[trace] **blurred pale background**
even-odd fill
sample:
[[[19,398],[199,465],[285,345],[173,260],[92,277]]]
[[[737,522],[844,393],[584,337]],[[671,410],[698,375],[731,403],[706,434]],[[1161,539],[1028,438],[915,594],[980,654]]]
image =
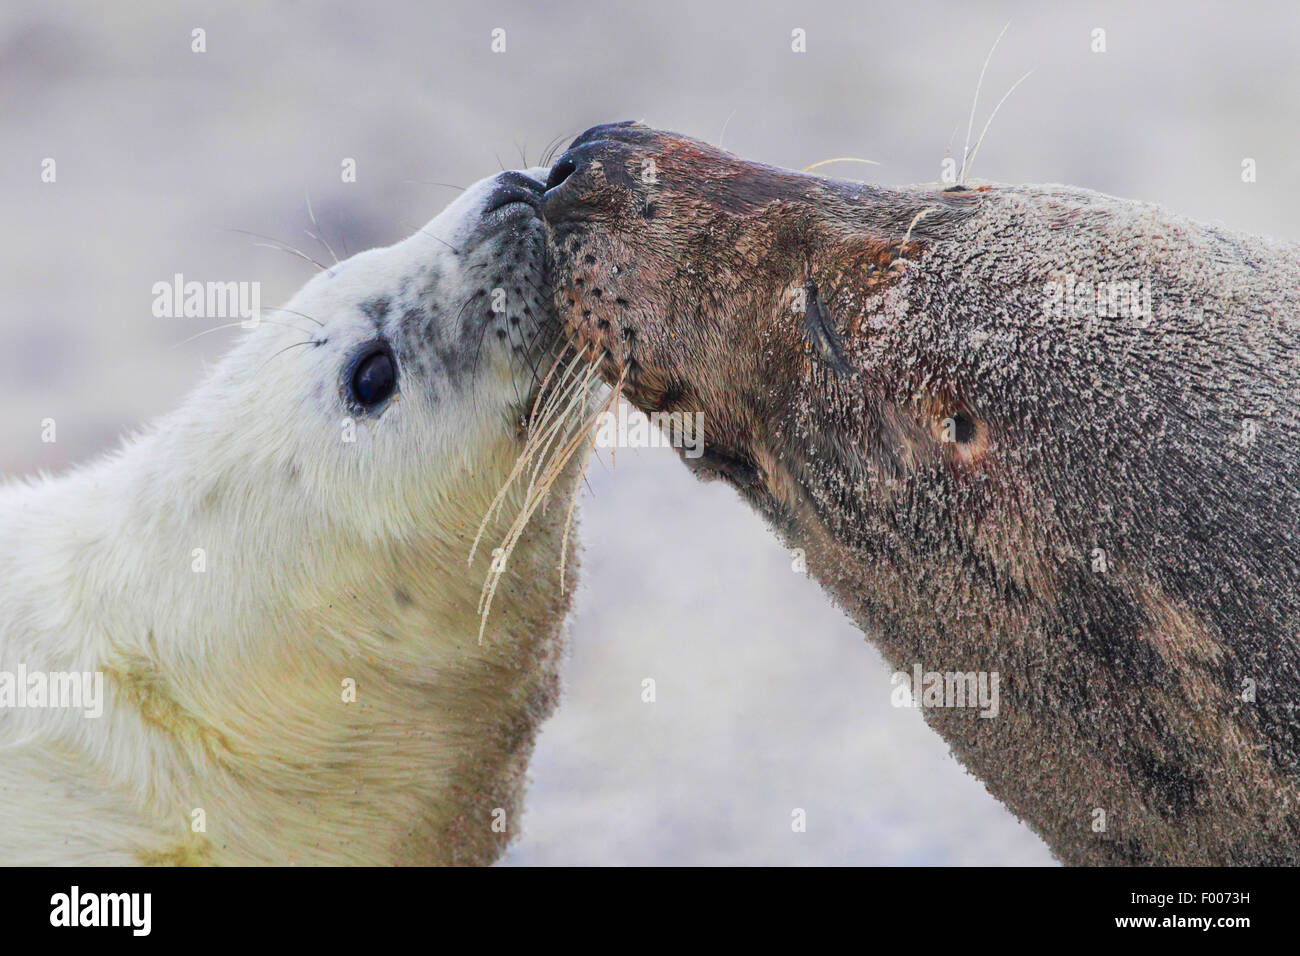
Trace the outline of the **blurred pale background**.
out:
[[[306,235],[308,191],[326,237],[339,252],[396,241],[434,215],[455,193],[432,182],[465,184],[598,122],[634,118],[717,142],[747,157],[796,168],[836,155],[874,158],[880,167],[839,167],[835,173],[893,184],[935,180],[952,131],[959,154],[975,81],[992,39],[1012,21],[987,75],[975,128],[1020,73],[1036,70],[1004,106],[981,152],[975,176],[994,180],[1066,182],[1149,201],[1230,227],[1300,239],[1292,171],[1300,151],[1299,14],[1293,4],[1090,4],[794,2],[470,3],[7,3],[0,10],[0,397],[0,466],[7,476],[63,467],[111,447],[123,432],[169,409],[239,333],[236,328],[191,340],[196,320],[153,319],[151,285],[178,272],[202,280],[260,280],[265,304],[285,300],[312,268],[234,231],[265,233],[323,256]],[[593,465],[581,533],[587,550],[562,707],[541,735],[523,829],[508,863],[1041,864],[1052,862],[1042,843],[967,776],[916,712],[890,708],[888,674],[879,657],[725,487],[695,483],[668,450],[620,452],[616,472]],[[58,444],[41,444],[39,422],[57,419]],[[358,182],[340,183],[342,158],[357,159]],[[1242,158],[1258,161],[1258,183],[1241,183]],[[57,184],[39,182],[43,158],[57,160]],[[791,29],[807,31],[807,53],[790,52]],[[792,808],[807,810],[807,833],[791,832]],[[657,680],[657,703],[640,702],[644,677]],[[207,53],[190,52],[193,28],[206,29]],[[1105,28],[1107,52],[1090,52],[1091,30]],[[506,30],[506,53],[490,52],[491,30]]]

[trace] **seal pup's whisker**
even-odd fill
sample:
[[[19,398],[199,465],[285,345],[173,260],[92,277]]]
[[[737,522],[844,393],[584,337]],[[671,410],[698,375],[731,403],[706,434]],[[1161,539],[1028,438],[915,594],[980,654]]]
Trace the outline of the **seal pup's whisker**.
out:
[[[525,336],[520,355],[520,362],[526,366],[531,374],[530,384],[535,396],[542,385],[542,377],[539,371],[540,363],[554,351],[557,361],[564,353],[563,343],[557,341],[539,349],[539,340],[545,335],[549,339],[556,338],[556,328],[548,325],[539,325],[533,334]],[[534,399],[534,408],[537,400]]]
[[[592,412],[588,412],[598,370],[582,351],[576,353],[547,395],[544,387],[538,394],[525,447],[480,525],[471,553],[471,561],[487,525],[497,512],[506,494],[524,470],[532,465],[520,509],[507,531],[502,544],[496,549],[481,591],[478,612],[481,617],[478,641],[482,642],[496,590],[511,555],[534,513],[549,500],[549,493],[579,449],[595,442],[594,428],[602,412],[606,411],[619,394],[616,390]],[[562,541],[566,548],[576,495],[570,498]],[[566,556],[561,555],[559,566],[561,592],[565,589]],[[544,382],[549,382],[559,364],[557,359],[548,371]],[[585,477],[585,463],[574,483]],[[582,374],[575,374],[584,362]]]
[[[546,467],[540,487],[530,485],[526,502],[511,527],[506,540],[498,550],[481,593],[479,613],[481,617],[478,641],[481,645],[495,592],[509,558],[536,509],[547,499],[549,491],[583,443],[587,431],[594,428],[602,409],[598,409],[592,415],[579,419],[576,428],[571,426],[566,433],[567,442],[550,460],[544,460]],[[582,379],[583,385],[578,398],[586,394],[595,366],[589,366],[587,375]]]
[[[334,272],[329,267],[293,246],[287,243],[269,236],[241,229],[231,229],[231,231],[266,241],[264,242],[254,243],[255,246],[277,249],[302,259],[314,265],[320,270],[332,276]]]
[[[581,398],[582,386],[577,384],[578,380],[565,377],[559,380],[554,394],[543,407],[541,415],[535,422],[530,438],[515,465],[521,473],[535,457],[543,458],[568,421],[568,416]],[[539,470],[535,466],[530,481],[530,490]]]
[[[535,420],[541,400],[552,375],[561,362],[567,352],[562,344],[546,374],[538,384],[538,390],[534,400],[533,407],[530,414],[530,420]],[[575,356],[576,359],[581,356]]]
[[[466,187],[452,184],[435,181],[411,180],[403,180],[402,183],[412,184],[429,185],[455,189],[462,192],[464,191]]]
[[[480,330],[475,349],[475,355],[472,367],[473,372],[477,373],[482,346],[489,324],[485,322]],[[483,290],[479,289],[469,295],[458,309],[455,320],[457,324],[461,321],[465,309],[483,294]]]
[[[260,375],[263,370],[278,356],[292,349],[310,345],[313,346],[321,346],[325,341],[312,339],[304,341],[293,343],[276,351],[258,369],[255,375]]]
[[[268,306],[262,306],[263,311],[282,311],[307,319],[322,328],[325,327],[324,323],[317,319],[305,313],[284,307]]]
[[[485,513],[471,547],[467,561],[467,565],[471,566],[481,540],[488,524],[495,515],[509,490],[527,463],[529,457],[535,453],[535,437],[540,425],[534,410],[529,436],[524,449]],[[579,353],[561,376],[560,383],[564,380],[583,358]],[[558,383],[543,408],[543,416],[561,390]],[[545,383],[539,392],[534,404],[541,401],[545,391]]]
[[[462,254],[462,250],[446,240],[434,234],[427,231],[424,227],[416,226],[403,220],[402,225],[406,228],[414,228],[418,233],[441,243],[458,256]],[[433,293],[425,293],[426,297]]]
[[[546,473],[549,460],[546,456],[546,451],[553,447],[556,439],[563,435],[566,442],[575,430],[573,414],[580,404],[584,405],[590,394],[591,385],[595,377],[595,369],[588,365],[587,371],[580,384],[571,386],[571,397],[564,410],[556,415],[556,426],[550,439],[541,453],[534,456],[537,460],[530,478],[528,492],[530,496],[537,485],[538,476]]]
[[[590,442],[579,473],[579,481],[575,482],[566,513],[560,556],[559,575],[559,585],[562,594],[566,589],[565,576],[567,558],[567,544],[572,524],[572,519],[581,483],[585,483],[585,473],[594,455],[594,448],[599,434],[592,428]],[[608,412],[622,397],[621,390],[623,382],[623,374],[611,390],[609,398],[601,410],[601,414]]]
[[[321,244],[329,253],[333,259],[335,266],[339,264],[340,260],[328,242],[320,235],[314,233],[309,230],[305,230],[306,234]],[[319,232],[323,233],[315,216],[310,197],[309,191],[305,185],[304,189],[307,207],[309,215],[313,225]]]
[[[238,327],[244,328],[247,332],[252,330],[245,325],[243,320],[233,322],[226,323],[203,330],[173,344],[170,348],[177,348],[206,335],[227,329]],[[259,321],[285,328],[301,333],[308,331],[299,327],[282,322],[278,322],[262,317]]]

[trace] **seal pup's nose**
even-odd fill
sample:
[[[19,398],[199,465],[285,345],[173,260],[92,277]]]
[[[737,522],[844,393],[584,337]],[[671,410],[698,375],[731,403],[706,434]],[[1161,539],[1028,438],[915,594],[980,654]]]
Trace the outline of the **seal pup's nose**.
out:
[[[503,172],[496,177],[494,186],[486,201],[482,214],[486,216],[495,211],[516,203],[524,204],[535,211],[539,209],[542,195],[546,187],[538,180],[523,172],[510,170]]]

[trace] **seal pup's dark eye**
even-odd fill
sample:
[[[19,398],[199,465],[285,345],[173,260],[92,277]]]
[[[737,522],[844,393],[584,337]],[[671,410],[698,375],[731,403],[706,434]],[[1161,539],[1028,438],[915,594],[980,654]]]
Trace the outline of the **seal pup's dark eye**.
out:
[[[389,398],[395,392],[397,379],[395,363],[391,354],[386,348],[378,347],[364,354],[355,362],[349,387],[351,396],[356,403],[368,408],[373,407]]]

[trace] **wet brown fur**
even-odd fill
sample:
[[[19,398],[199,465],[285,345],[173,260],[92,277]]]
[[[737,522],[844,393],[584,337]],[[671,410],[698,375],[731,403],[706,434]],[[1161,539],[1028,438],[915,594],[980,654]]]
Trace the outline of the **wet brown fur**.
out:
[[[1091,864],[1262,864],[1300,861],[1300,603],[1298,599],[1300,507],[1300,254],[1296,247],[1201,225],[1148,206],[1063,187],[876,188],[751,164],[689,138],[624,124],[589,130],[566,153],[577,169],[546,201],[560,308],[575,336],[643,411],[703,411],[707,449],[695,470],[731,482],[791,545],[806,549],[809,569],[900,670],[998,671],[1002,683],[1000,716],[982,720],[973,709],[925,709],[925,717],[996,797],[1030,823],[1064,862]],[[1153,306],[1148,315],[1057,315],[1043,305],[1046,285],[1069,272],[1088,279],[1147,282]],[[855,372],[845,377],[816,358],[791,301],[805,281],[814,281]]]

